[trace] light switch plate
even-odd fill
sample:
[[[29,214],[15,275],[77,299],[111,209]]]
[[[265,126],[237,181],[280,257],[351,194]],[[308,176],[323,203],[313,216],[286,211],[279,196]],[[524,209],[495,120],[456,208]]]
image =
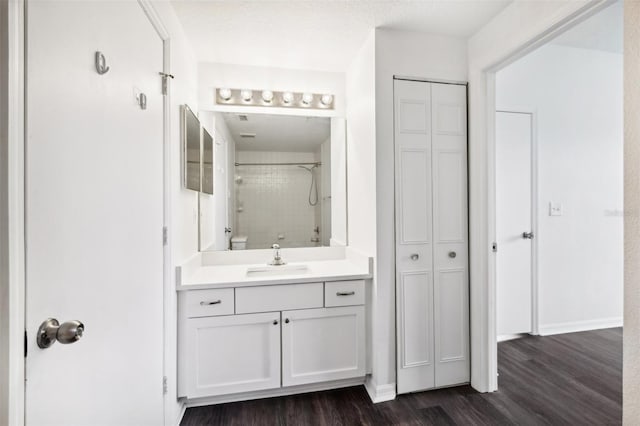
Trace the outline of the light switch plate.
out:
[[[549,216],[562,216],[563,214],[563,208],[561,203],[550,202],[549,205]]]

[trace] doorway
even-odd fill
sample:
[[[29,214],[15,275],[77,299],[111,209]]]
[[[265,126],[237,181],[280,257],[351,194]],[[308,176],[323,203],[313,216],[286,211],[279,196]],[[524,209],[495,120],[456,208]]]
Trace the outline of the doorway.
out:
[[[502,68],[495,75],[496,102],[495,128],[496,300],[496,333],[498,337],[521,334],[553,335],[621,327],[623,299],[623,173],[622,3],[615,2],[526,55]],[[526,105],[526,108],[510,108],[511,105]]]

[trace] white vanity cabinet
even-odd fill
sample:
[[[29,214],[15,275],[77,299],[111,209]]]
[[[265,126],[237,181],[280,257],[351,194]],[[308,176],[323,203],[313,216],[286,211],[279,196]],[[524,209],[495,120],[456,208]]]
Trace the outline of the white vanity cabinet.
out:
[[[288,311],[282,313],[282,386],[298,385],[365,376],[365,365],[364,306],[349,306],[345,307]]]
[[[194,318],[188,319],[185,329],[187,350],[184,354],[187,394],[190,398],[276,388],[280,386],[280,313],[270,313]]]
[[[181,291],[179,295],[179,396],[188,399],[231,396],[233,400],[241,399],[244,392],[248,398],[255,397],[257,391],[275,390],[280,391],[287,387],[362,378],[366,375],[364,280],[284,284]]]

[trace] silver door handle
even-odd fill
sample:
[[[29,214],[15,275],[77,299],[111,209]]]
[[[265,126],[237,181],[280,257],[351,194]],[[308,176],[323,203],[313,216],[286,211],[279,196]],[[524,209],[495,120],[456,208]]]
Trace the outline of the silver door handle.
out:
[[[37,346],[43,349],[48,348],[57,341],[63,344],[68,344],[73,343],[80,339],[83,335],[84,329],[84,324],[76,320],[68,321],[60,325],[57,320],[53,318],[49,318],[40,325],[37,335]]]
[[[419,259],[419,254],[418,254],[415,253],[410,255],[411,260],[416,261]]]
[[[201,301],[200,304],[201,306],[205,306],[212,305],[221,304],[221,300],[217,300],[213,301]]]
[[[534,238],[534,234],[531,232],[523,232],[522,234],[522,238],[525,239],[532,239]]]
[[[339,296],[346,296],[355,295],[355,291],[346,291],[344,292],[337,292],[336,295]]]

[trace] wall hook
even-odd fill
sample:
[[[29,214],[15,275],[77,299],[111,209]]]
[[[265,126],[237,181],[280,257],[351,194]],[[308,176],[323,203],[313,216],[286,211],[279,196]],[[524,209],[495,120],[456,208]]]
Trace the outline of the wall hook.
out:
[[[103,53],[99,51],[95,51],[95,64],[96,70],[98,74],[102,75],[108,72],[110,68],[106,65],[106,59]]]

